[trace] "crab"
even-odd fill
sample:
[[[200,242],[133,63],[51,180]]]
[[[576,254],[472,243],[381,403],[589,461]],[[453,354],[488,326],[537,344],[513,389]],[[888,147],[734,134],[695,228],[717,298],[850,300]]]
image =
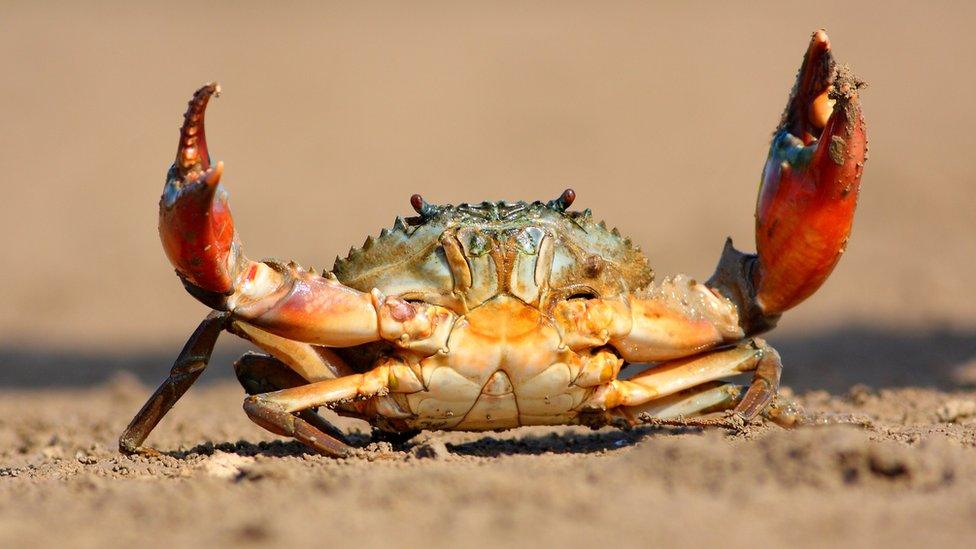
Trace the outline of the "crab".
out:
[[[204,130],[204,112],[220,88],[211,82],[194,93],[181,127],[176,161],[170,169],[160,203],[159,230],[164,250],[187,291],[213,310],[190,337],[167,378],[137,414],[119,440],[123,453],[154,452],[143,444],[149,433],[205,369],[219,334],[226,331],[251,342],[264,353],[247,353],[233,365],[247,394],[242,407],[251,420],[275,434],[296,439],[314,451],[339,458],[352,451],[345,434],[316,412],[322,407],[369,422],[379,433],[406,438],[422,430],[494,431],[529,425],[630,426],[647,421],[735,428],[764,415],[788,425],[799,415],[777,397],[782,365],[778,353],[757,335],[774,328],[782,313],[809,297],[823,284],[844,251],[851,229],[868,144],[857,93],[862,84],[846,68],[835,65],[826,33],[817,30],[812,37],[765,162],[756,209],[757,254],[741,253],[727,240],[714,275],[704,283],[682,275],[656,279],[641,249],[586,211],[570,210],[576,196],[570,189],[551,201],[434,205],[416,194],[410,199],[417,216],[397,220],[322,274],[292,262],[254,261],[244,255],[221,183],[225,165],[211,162]],[[747,387],[727,379],[747,372],[753,376]]]

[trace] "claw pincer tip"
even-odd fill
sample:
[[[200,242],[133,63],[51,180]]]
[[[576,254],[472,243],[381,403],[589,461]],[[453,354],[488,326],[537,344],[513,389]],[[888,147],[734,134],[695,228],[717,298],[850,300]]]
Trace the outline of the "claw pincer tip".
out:
[[[211,162],[207,145],[204,125],[205,111],[211,97],[219,96],[220,86],[214,82],[210,82],[198,89],[189,102],[181,130],[176,162],[182,176],[186,176],[194,171],[206,170],[210,168]]]

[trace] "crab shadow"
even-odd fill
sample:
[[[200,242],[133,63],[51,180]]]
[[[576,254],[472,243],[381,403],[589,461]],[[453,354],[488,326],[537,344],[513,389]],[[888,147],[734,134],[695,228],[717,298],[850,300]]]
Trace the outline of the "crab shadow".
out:
[[[241,440],[235,442],[226,442],[218,443],[208,442],[202,443],[187,449],[165,451],[161,452],[163,455],[180,460],[184,460],[196,456],[210,456],[219,451],[244,457],[252,457],[261,456],[281,458],[286,457],[296,457],[313,456],[317,454],[299,442],[292,440],[283,440],[252,442]]]
[[[648,438],[667,432],[673,433],[699,429],[680,429],[649,426],[642,426],[627,430],[608,428],[588,433],[566,432],[548,432],[537,434],[526,434],[516,438],[484,436],[476,440],[445,445],[454,454],[475,457],[497,457],[505,455],[581,454],[601,453],[633,446]]]
[[[456,443],[448,442],[444,445],[452,455],[474,457],[497,457],[507,455],[581,454],[601,453],[633,446],[652,436],[701,431],[697,428],[641,426],[627,430],[608,428],[590,432],[558,432],[522,433],[515,437],[502,434],[498,436],[487,435],[474,440]],[[246,457],[264,456],[278,458],[316,456],[309,448],[294,440],[287,441],[281,440],[254,442],[240,441],[217,443],[206,442],[187,449],[162,452],[167,456],[182,460],[201,455],[209,456],[218,451]],[[416,437],[407,441],[382,448],[370,445],[374,441],[368,435],[353,433],[348,437],[354,448],[361,449],[374,456],[383,455],[396,457],[397,452],[404,458],[432,442]]]
[[[854,324],[803,334],[769,334],[768,339],[780,352],[784,361],[784,384],[798,391],[823,390],[837,394],[846,392],[854,385],[861,384],[876,388],[925,387],[946,390],[958,390],[973,382],[963,380],[959,375],[960,368],[976,363],[976,331],[937,327],[926,331],[890,329]],[[103,383],[122,373],[133,375],[143,383],[154,386],[165,377],[181,345],[175,343],[171,349],[130,352],[87,352],[30,345],[8,346],[0,344],[0,388],[23,388],[27,389],[94,386]],[[201,383],[233,379],[231,363],[247,349],[245,344],[221,340]]]

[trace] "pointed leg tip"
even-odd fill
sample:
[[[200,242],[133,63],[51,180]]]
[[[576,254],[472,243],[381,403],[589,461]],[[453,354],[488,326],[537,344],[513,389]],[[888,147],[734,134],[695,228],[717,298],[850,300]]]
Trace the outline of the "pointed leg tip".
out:
[[[198,97],[201,96],[219,96],[221,92],[221,88],[219,84],[215,81],[211,81],[206,83],[202,87],[198,88],[194,95]]]
[[[781,127],[807,143],[811,142],[826,123],[830,115],[832,106],[828,96],[835,73],[835,63],[830,50],[830,42],[825,32],[821,29],[813,33],[797,76],[796,83],[790,97]]]
[[[188,121],[195,119],[201,115],[206,108],[208,102],[211,97],[219,97],[221,92],[221,88],[219,84],[215,82],[208,82],[196,90],[188,103],[188,107],[185,116]]]
[[[825,29],[817,29],[812,33],[810,46],[808,50],[812,51],[816,50],[823,51],[829,51],[830,47],[830,41]]]
[[[188,105],[180,132],[180,138],[176,162],[182,177],[191,178],[196,174],[207,171],[211,168],[211,163],[205,135],[205,114],[210,98],[219,96],[221,89],[217,82],[209,82],[196,90]]]
[[[218,161],[215,166],[209,169],[206,174],[206,183],[212,187],[214,187],[219,184],[224,170],[224,165],[223,161]]]
[[[832,58],[831,43],[826,33],[823,29],[819,29],[812,34],[805,56],[805,64],[804,69],[811,70],[816,70],[825,65],[829,65]]]
[[[811,86],[824,86],[829,85],[832,76],[834,65],[833,55],[830,42],[825,32],[821,29],[814,32],[807,50],[805,62],[802,68],[803,72],[809,72],[806,79]]]

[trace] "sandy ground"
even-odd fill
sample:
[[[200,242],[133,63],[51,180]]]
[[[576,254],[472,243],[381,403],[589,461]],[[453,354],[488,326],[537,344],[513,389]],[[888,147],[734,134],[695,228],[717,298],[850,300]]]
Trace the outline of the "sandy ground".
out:
[[[298,443],[273,440],[238,413],[240,389],[225,383],[193,392],[153,439],[167,454],[162,458],[122,457],[114,450],[121,419],[140,404],[147,389],[127,377],[96,389],[8,392],[0,405],[0,546],[16,547],[59,538],[74,546],[175,546],[207,543],[219,546],[267,543],[305,545],[338,544],[455,547],[532,546],[756,546],[917,546],[924,542],[967,547],[976,533],[976,391],[947,394],[921,388],[875,391],[859,387],[840,397],[813,391],[801,399],[808,408],[854,416],[858,425],[833,425],[789,431],[761,425],[738,435],[692,430],[522,429],[499,434],[423,433],[404,448],[369,442],[357,456],[340,461],[307,454]]]
[[[976,525],[976,320],[974,239],[976,89],[976,6],[964,3],[822,3],[753,2],[692,5],[648,2],[603,4],[297,3],[271,9],[244,2],[219,6],[172,2],[150,7],[108,2],[89,5],[5,2],[2,9],[0,203],[0,490],[0,546],[244,544],[620,545],[971,545]],[[405,213],[413,191],[434,202],[552,198],[571,185],[584,206],[642,243],[658,272],[708,276],[726,234],[750,249],[755,186],[768,143],[810,32],[827,27],[838,55],[871,84],[862,96],[872,144],[854,234],[842,263],[821,291],[786,317],[768,338],[785,358],[784,382],[810,410],[852,415],[859,423],[787,430],[757,425],[744,434],[646,429],[630,432],[540,428],[493,434],[423,434],[405,449],[372,444],[358,423],[362,454],[340,462],[307,455],[294,443],[278,441],[246,420],[228,365],[245,347],[222,340],[208,373],[149,439],[169,454],[157,459],[121,457],[114,442],[206,310],[186,295],[162,255],[156,233],[156,205],[186,99],[201,82],[218,79],[225,90],[208,115],[211,151],[223,161],[239,230],[251,256],[290,258],[319,268]]]

